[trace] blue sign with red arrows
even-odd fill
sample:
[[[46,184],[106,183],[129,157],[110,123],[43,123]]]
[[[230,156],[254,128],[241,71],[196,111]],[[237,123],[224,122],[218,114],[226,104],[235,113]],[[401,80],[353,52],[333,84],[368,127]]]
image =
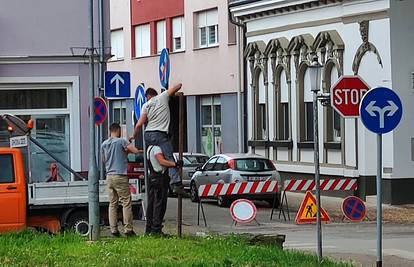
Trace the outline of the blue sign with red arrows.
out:
[[[346,198],[345,198],[342,204],[342,210],[345,217],[354,222],[359,222],[363,220],[365,218],[366,214],[366,207],[364,203],[360,198],[354,196],[350,196]]]
[[[169,52],[167,48],[164,48],[161,53],[160,56],[159,68],[159,72],[161,87],[168,90],[170,71],[170,63]]]
[[[94,100],[95,112],[95,121],[96,125],[100,125],[101,124],[106,120],[108,113],[108,111],[106,103],[104,99],[99,97],[96,97]]]

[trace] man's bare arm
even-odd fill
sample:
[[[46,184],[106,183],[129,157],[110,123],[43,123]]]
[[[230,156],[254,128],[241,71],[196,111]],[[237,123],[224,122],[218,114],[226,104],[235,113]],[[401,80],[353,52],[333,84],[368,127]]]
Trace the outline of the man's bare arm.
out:
[[[142,150],[137,149],[133,144],[129,144],[126,148],[126,150],[125,148],[126,153],[130,153],[135,154],[142,152]]]
[[[156,154],[155,156],[157,160],[160,164],[161,165],[164,167],[170,168],[172,167],[176,167],[176,163],[165,159],[164,155],[161,153]]]
[[[148,118],[146,113],[142,113],[134,129],[133,137],[132,135],[129,139],[130,141],[135,138],[142,129],[142,126],[146,123],[147,123]]]
[[[176,92],[178,92],[182,87],[182,83],[180,83],[178,84],[173,87],[168,89],[167,91],[169,96],[174,96]]]

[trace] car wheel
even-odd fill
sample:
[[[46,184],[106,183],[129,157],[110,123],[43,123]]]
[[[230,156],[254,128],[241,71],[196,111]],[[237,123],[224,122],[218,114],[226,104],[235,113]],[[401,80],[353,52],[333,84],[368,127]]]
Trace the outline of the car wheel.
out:
[[[217,202],[218,206],[223,207],[228,207],[230,205],[230,201],[229,199],[222,196],[218,196],[217,198]]]
[[[199,200],[198,191],[194,182],[193,181],[190,185],[190,198],[192,202],[199,202]]]

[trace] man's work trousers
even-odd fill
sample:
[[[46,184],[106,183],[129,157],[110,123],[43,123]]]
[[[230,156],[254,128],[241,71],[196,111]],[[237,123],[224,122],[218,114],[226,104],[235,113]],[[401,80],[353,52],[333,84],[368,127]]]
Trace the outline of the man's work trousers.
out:
[[[112,233],[118,232],[118,202],[120,202],[122,206],[123,210],[123,216],[124,232],[129,232],[133,230],[133,219],[132,206],[131,193],[130,191],[128,177],[124,175],[107,175],[107,181],[109,196],[109,217],[110,229]]]
[[[168,196],[169,182],[169,178],[167,174],[160,174],[158,175],[150,175],[149,179],[150,185],[149,184],[148,201],[147,210],[146,214],[147,218],[146,227],[146,233],[161,233],[162,227],[162,223],[166,212]]]
[[[163,153],[165,158],[170,161],[175,162],[175,160],[173,156],[173,147],[170,140],[169,139],[167,133],[156,131],[149,131],[144,134],[146,145],[147,147],[151,145],[159,146],[161,149]],[[181,183],[182,181],[177,168],[169,168],[168,170],[170,178],[170,183],[173,184]]]

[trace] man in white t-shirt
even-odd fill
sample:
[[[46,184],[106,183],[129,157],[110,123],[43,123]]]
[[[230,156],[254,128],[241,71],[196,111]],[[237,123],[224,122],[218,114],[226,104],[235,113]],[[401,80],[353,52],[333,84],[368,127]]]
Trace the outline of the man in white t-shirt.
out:
[[[162,228],[162,224],[165,214],[167,205],[169,184],[169,177],[167,173],[167,168],[176,168],[182,166],[182,161],[177,162],[166,160],[160,146],[149,145],[147,152],[149,171],[148,199],[146,217],[146,225],[145,234],[152,234],[163,235]]]
[[[144,124],[147,124],[144,136],[147,147],[148,146],[152,145],[160,147],[166,159],[174,163],[173,151],[173,147],[169,139],[168,135],[170,120],[169,98],[181,89],[182,85],[181,83],[159,94],[157,92],[154,88],[148,88],[145,93],[148,100],[142,107],[141,116],[135,127],[134,136],[138,134]],[[169,167],[168,170],[172,187],[174,193],[184,194],[181,177],[180,176],[177,168]]]

